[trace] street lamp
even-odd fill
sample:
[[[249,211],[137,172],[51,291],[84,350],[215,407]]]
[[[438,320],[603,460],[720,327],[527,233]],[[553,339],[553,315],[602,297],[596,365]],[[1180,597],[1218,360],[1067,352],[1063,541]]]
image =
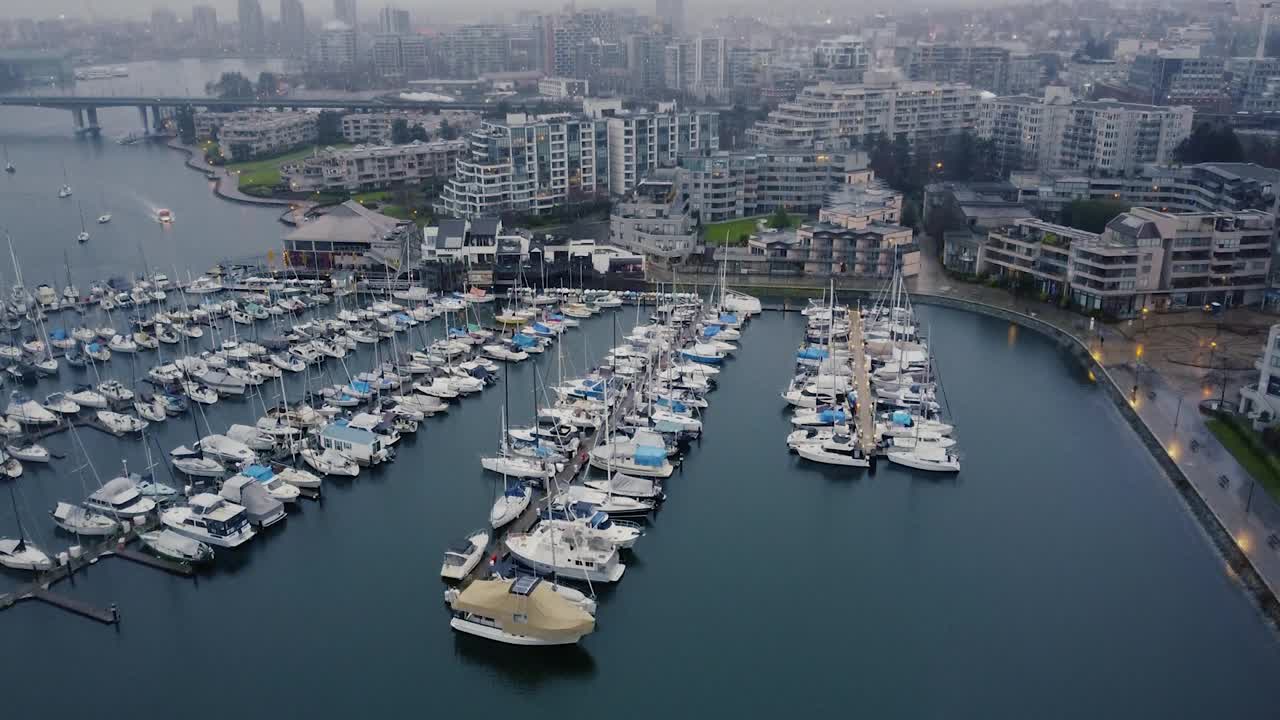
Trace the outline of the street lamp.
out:
[[[1147,328],[1147,319],[1149,311],[1148,307],[1144,305],[1141,309],[1141,314],[1143,323],[1142,330],[1145,335]]]

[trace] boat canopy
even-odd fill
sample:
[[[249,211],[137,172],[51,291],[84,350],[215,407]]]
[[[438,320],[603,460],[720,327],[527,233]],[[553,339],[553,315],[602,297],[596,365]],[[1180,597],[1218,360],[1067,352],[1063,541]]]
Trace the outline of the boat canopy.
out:
[[[531,347],[537,344],[537,341],[532,337],[518,332],[513,339],[514,343],[521,348],[526,348]]]
[[[828,353],[825,349],[817,347],[805,347],[797,352],[797,358],[801,359],[818,360],[824,359],[828,357]]]
[[[732,325],[738,323],[738,317],[736,313],[721,313],[719,317],[720,322],[723,323]]]
[[[904,411],[894,411],[891,418],[894,423],[905,427],[911,427],[914,423],[911,415]]]
[[[685,413],[689,411],[689,408],[683,402],[664,397],[657,397],[654,403],[661,407],[666,407],[674,413]]]
[[[359,380],[352,380],[349,385],[351,389],[361,393],[368,393],[371,391],[371,387],[368,382]]]
[[[49,333],[51,340],[58,341],[65,340],[69,337],[65,330],[59,328],[53,330]]]
[[[470,613],[494,620],[503,632],[550,641],[574,641],[594,630],[594,618],[584,610],[567,600],[538,578],[523,575],[513,580],[477,580],[468,585],[451,604],[456,612]]]
[[[666,456],[666,450],[662,447],[654,447],[642,445],[637,445],[634,455],[634,461],[639,465],[654,467],[659,467],[665,462]]]
[[[703,334],[702,332],[704,338],[710,338],[722,332],[720,326],[714,325],[709,325],[703,329]]]

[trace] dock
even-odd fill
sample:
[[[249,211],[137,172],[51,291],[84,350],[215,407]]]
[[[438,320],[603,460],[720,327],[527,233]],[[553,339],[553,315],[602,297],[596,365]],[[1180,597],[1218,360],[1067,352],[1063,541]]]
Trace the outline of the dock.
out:
[[[848,341],[855,383],[857,403],[857,413],[858,443],[865,457],[872,459],[877,448],[874,412],[875,402],[871,389],[864,342],[861,311],[852,307],[849,313],[850,327]]]
[[[0,610],[7,609],[21,601],[36,600],[80,616],[105,624],[118,624],[121,614],[114,603],[105,608],[74,598],[51,589],[58,582],[69,579],[74,579],[74,575],[103,559],[115,556],[148,567],[182,577],[193,577],[196,569],[188,564],[173,561],[147,554],[127,546],[137,539],[137,532],[155,527],[153,523],[137,529],[124,532],[86,549],[80,557],[68,557],[65,563],[45,572],[37,574],[32,581],[7,594],[0,595]]]

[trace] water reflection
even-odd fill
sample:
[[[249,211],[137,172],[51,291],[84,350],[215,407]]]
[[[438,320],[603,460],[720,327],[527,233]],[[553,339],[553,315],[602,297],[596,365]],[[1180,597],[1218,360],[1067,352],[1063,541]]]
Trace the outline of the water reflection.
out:
[[[500,674],[504,680],[522,690],[529,691],[535,690],[548,682],[558,682],[567,677],[589,678],[596,674],[596,663],[590,652],[580,645],[522,648],[495,642],[454,631],[454,655],[469,665],[483,666]],[[536,662],[530,662],[530,653],[536,653]]]

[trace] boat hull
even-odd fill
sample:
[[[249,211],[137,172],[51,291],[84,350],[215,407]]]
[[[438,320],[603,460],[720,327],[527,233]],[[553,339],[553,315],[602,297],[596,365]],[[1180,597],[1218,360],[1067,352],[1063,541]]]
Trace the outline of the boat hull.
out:
[[[454,630],[471,635],[506,644],[524,646],[540,646],[569,645],[576,644],[580,638],[553,641],[525,636],[512,635],[500,629],[456,617],[451,620],[450,625]]]

